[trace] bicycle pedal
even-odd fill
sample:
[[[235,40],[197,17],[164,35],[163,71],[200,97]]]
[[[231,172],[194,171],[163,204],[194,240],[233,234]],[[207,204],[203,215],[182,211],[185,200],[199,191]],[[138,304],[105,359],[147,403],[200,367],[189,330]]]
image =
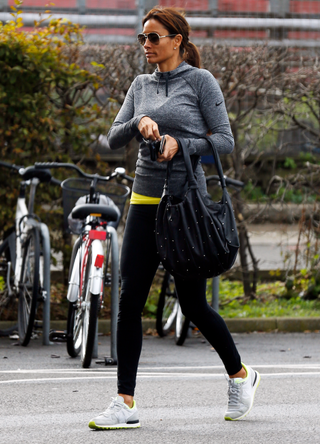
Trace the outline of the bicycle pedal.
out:
[[[49,334],[49,340],[53,342],[66,342],[67,340],[67,332],[65,331],[61,331],[51,330]]]
[[[111,357],[105,357],[104,360],[104,362],[106,366],[109,365],[117,365],[117,360],[116,360]]]
[[[43,327],[43,321],[41,320],[35,320],[34,323],[34,329],[42,329]]]

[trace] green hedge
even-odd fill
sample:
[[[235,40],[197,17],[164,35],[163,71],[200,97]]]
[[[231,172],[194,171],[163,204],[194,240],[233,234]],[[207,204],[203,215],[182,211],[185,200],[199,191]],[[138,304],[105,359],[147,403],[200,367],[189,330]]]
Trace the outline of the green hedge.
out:
[[[95,95],[101,86],[101,81],[94,64],[76,63],[82,43],[80,26],[61,20],[51,20],[47,27],[40,27],[37,23],[32,31],[21,31],[22,22],[19,15],[21,11],[15,11],[13,21],[4,24],[0,23],[0,132],[1,159],[11,163],[26,166],[38,161],[59,161],[68,162],[90,156],[94,161],[94,167],[104,172],[107,164],[101,164],[97,155],[94,159],[89,150],[94,137],[104,131],[109,110],[97,102]],[[57,250],[69,250],[66,240],[62,235],[62,223],[61,192],[59,188],[40,184],[37,196],[37,214],[49,225],[52,235],[52,245]],[[1,167],[0,178],[0,235],[13,224],[15,205],[18,192],[19,178]],[[62,179],[67,173],[55,171],[55,175]]]

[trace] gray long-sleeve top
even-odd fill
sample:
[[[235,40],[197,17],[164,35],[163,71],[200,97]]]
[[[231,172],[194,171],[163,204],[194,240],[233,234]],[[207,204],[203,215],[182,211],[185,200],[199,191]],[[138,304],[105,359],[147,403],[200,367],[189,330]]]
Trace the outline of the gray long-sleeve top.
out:
[[[156,70],[153,74],[139,75],[132,83],[121,108],[108,134],[108,141],[111,149],[115,149],[125,146],[134,136],[140,142],[140,146],[135,175],[133,191],[139,194],[152,197],[161,197],[166,174],[166,162],[153,162],[150,158],[150,153],[138,129],[138,125],[142,117],[148,116],[158,124],[160,135],[167,134],[177,139],[184,138],[190,154],[199,156],[208,154],[212,152],[207,140],[203,138],[210,129],[212,133],[211,138],[216,148],[219,153],[230,153],[233,149],[233,138],[222,92],[216,80],[209,71],[190,66],[186,62],[182,62],[175,70],[163,73]],[[173,169],[170,181],[170,191],[178,195],[182,194],[186,184],[186,171],[182,155],[179,151],[173,158]],[[195,170],[195,174],[201,191],[206,193],[206,185],[203,170],[199,162]]]

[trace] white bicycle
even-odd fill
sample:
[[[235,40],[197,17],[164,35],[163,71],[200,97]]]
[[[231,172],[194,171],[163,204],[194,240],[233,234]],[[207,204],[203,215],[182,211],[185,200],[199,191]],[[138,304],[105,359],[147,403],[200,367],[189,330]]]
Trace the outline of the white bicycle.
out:
[[[50,339],[66,339],[68,353],[72,358],[81,355],[82,367],[86,368],[90,366],[96,344],[97,335],[98,315],[104,300],[104,286],[111,286],[111,358],[112,364],[116,364],[117,360],[116,349],[116,324],[118,309],[119,285],[119,255],[116,229],[121,218],[130,189],[125,185],[109,181],[119,176],[126,177],[124,168],[118,168],[109,176],[92,175],[84,173],[80,168],[73,164],[53,163],[44,164],[36,163],[37,168],[67,168],[75,170],[82,177],[66,179],[61,185],[63,193],[64,222],[65,228],[78,235],[73,247],[69,270],[69,283],[67,297],[69,304],[67,326],[67,332],[50,332]]]
[[[25,168],[0,161],[0,166],[13,170],[21,176],[20,190],[16,205],[15,224],[5,232],[3,241],[0,247],[0,320],[5,320],[17,311],[18,324],[0,331],[0,336],[6,336],[18,330],[20,344],[24,346],[28,345],[33,331],[37,307],[39,300],[44,300],[51,295],[45,290],[44,275],[44,267],[42,251],[42,225],[39,218],[34,213],[34,204],[37,185],[41,182],[50,182],[53,178],[48,170],[38,170],[31,166]],[[27,207],[26,200],[26,189],[30,185],[29,201]]]

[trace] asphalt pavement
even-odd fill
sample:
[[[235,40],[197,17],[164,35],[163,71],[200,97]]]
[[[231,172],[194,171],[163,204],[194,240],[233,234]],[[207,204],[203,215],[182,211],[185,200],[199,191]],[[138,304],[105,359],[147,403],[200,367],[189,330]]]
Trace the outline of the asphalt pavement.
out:
[[[296,257],[296,251],[298,246],[298,264],[301,268],[305,266],[302,253],[305,248],[307,240],[303,234],[299,240],[299,247],[298,244],[299,232],[299,228],[297,224],[281,224],[265,223],[263,224],[253,224],[248,227],[250,242],[256,258],[259,262],[259,269],[262,270],[293,269]]]
[[[225,422],[223,417],[227,402],[227,384],[221,362],[215,350],[199,336],[186,339],[185,346],[177,347],[172,336],[164,338],[145,336],[138,374],[136,396],[140,416],[141,428],[136,430],[92,431],[87,426],[89,420],[108,406],[111,397],[116,395],[116,368],[98,364],[94,361],[90,369],[82,370],[79,358],[73,359],[68,357],[65,344],[43,346],[40,340],[32,340],[27,349],[16,345],[16,341],[0,337],[0,389],[2,410],[0,416],[0,444],[27,443],[33,444],[110,443],[172,444],[215,443],[273,443],[318,443],[320,435],[320,350],[319,345],[320,333],[278,333],[233,334],[243,361],[252,366],[261,373],[261,384],[257,391],[254,407],[245,420],[236,422]],[[110,336],[99,336],[99,359],[110,353]]]

